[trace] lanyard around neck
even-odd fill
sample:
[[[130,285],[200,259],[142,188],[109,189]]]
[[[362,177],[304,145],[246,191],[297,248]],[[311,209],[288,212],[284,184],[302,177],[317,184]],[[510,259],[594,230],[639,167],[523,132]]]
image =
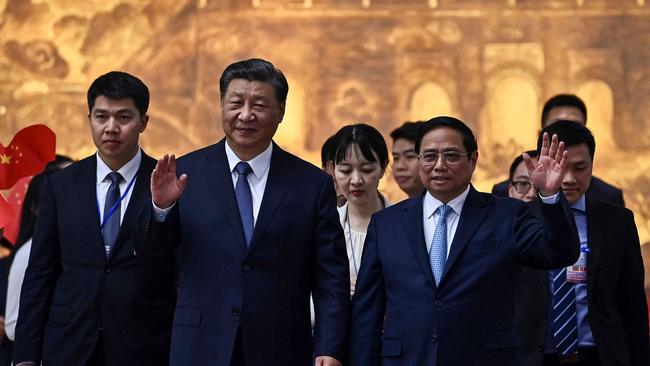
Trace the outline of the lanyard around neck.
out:
[[[100,230],[102,230],[104,225],[115,212],[120,205],[131,189],[138,174],[135,174],[129,183],[125,191],[119,199],[109,210],[104,220],[102,222],[102,214],[99,203],[99,199],[96,198],[97,207],[100,220],[101,221]]]

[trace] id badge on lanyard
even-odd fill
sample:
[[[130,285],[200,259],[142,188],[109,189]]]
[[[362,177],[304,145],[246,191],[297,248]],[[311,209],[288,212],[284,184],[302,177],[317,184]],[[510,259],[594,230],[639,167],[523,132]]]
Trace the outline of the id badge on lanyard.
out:
[[[587,266],[587,261],[588,253],[591,251],[589,247],[583,245],[580,249],[580,255],[576,263],[571,266],[567,267],[566,276],[566,281],[570,283],[579,284],[586,284],[588,271]]]

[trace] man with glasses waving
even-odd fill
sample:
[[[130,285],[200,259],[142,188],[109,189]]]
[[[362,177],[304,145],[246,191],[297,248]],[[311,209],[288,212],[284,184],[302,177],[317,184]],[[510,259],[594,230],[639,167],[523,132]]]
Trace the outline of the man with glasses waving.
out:
[[[540,207],[542,222],[535,218],[527,204],[516,200],[496,198],[490,194],[477,192],[470,183],[479,155],[475,135],[463,122],[451,117],[435,117],[420,127],[415,147],[420,159],[420,176],[427,192],[381,211],[374,215],[369,226],[355,294],[352,302],[348,364],[356,366],[399,365],[451,366],[456,365],[518,365],[517,342],[512,322],[514,288],[523,267],[556,268],[570,264],[578,258],[579,250],[577,231],[568,205],[560,189],[566,168],[564,144],[546,134],[539,159],[535,161],[528,155],[524,155],[531,181],[541,196]]]

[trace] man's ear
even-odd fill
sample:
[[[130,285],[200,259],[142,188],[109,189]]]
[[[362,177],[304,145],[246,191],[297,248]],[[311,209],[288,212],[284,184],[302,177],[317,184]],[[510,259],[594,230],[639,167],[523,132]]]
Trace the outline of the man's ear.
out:
[[[145,114],[141,119],[141,124],[140,133],[144,132],[148,124],[149,118],[149,116]]]
[[[280,122],[278,123],[282,122],[285,112],[286,106],[286,102],[281,102],[278,107],[279,108],[279,112]]]
[[[471,154],[471,158],[473,166],[476,167],[479,155],[478,149]]]

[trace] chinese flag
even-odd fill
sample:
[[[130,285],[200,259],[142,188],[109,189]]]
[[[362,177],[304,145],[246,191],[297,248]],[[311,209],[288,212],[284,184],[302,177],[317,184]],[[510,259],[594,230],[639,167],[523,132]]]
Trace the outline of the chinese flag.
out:
[[[19,131],[14,137],[10,144],[6,147],[0,144],[0,190],[11,188],[20,178],[33,175],[41,171],[49,161],[54,160],[56,139],[54,132],[44,125],[37,124],[27,127]]]
[[[0,229],[4,227],[13,217],[13,210],[12,208],[7,202],[2,194],[0,194]]]
[[[31,180],[33,176],[21,178],[14,186],[9,193],[7,197],[7,202],[11,207],[13,211],[13,217],[5,224],[3,235],[11,244],[15,244],[19,234],[23,204],[25,196]]]

